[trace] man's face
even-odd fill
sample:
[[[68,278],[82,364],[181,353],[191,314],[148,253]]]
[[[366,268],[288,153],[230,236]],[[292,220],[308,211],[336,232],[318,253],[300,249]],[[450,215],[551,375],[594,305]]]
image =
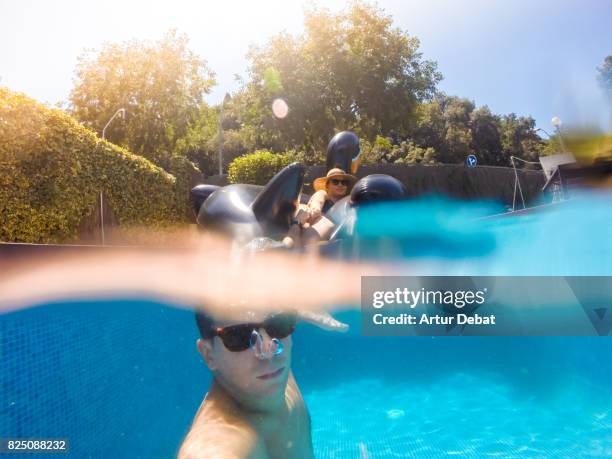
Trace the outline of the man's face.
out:
[[[288,336],[280,340],[283,346],[283,352],[275,356],[270,350],[272,346],[272,339],[263,328],[257,330],[263,340],[263,349],[269,351],[258,357],[251,347],[243,351],[234,352],[227,349],[221,339],[217,336],[211,339],[198,341],[198,348],[206,363],[217,379],[224,387],[238,397],[265,397],[283,394],[287,383],[291,364],[292,338]],[[221,327],[243,323],[234,321],[235,322],[222,322],[214,325]]]

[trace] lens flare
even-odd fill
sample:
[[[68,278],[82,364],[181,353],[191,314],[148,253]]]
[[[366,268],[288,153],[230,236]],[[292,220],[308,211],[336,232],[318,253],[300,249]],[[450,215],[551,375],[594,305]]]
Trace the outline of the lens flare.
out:
[[[279,119],[284,119],[288,115],[289,111],[289,107],[286,101],[282,98],[278,98],[273,101],[272,106],[272,110],[275,117]]]

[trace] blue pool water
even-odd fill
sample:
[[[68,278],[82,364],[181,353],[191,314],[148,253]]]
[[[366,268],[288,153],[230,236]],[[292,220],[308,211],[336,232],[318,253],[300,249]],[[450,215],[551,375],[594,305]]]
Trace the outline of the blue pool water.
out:
[[[457,457],[612,457],[612,339],[608,337],[361,337],[358,311],[344,311],[336,315],[352,326],[348,334],[334,334],[301,324],[294,336],[294,372],[312,414],[314,446],[317,458]],[[0,438],[60,437],[70,439],[70,457],[115,458],[173,458],[211,379],[195,350],[196,330],[191,312],[148,301],[112,301],[45,305],[0,316]],[[437,228],[424,217],[419,225],[407,225],[401,232],[399,251],[416,274],[505,275],[611,275],[612,251],[608,220],[610,200],[534,217]],[[418,251],[414,251],[414,241],[422,241]],[[446,203],[438,209],[444,215]]]
[[[451,455],[482,457],[609,457],[612,453],[612,340],[605,338],[370,338],[359,336],[357,312],[339,314],[355,328],[345,335],[327,333],[303,324],[295,334],[294,371],[312,415],[314,447],[319,458],[368,457],[441,457]],[[209,377],[195,350],[196,330],[189,312],[150,302],[59,304],[8,314],[1,318],[2,345],[0,433],[2,437],[69,437],[72,457],[130,457],[152,458],[173,457],[208,386]]]
[[[364,450],[370,458],[397,457],[442,457],[448,455],[482,457],[609,457],[612,453],[612,340],[605,338],[430,338],[426,337],[372,338],[359,336],[357,312],[339,314],[355,328],[343,335],[327,333],[308,325],[300,325],[294,337],[294,371],[312,415],[314,444],[317,458],[359,458]],[[151,302],[107,303],[60,304],[3,315],[0,324],[2,335],[0,435],[4,437],[69,437],[72,457],[117,458],[173,458],[208,385],[209,377],[195,350],[196,330],[190,313]]]
[[[359,457],[362,450],[371,458],[404,457],[502,457],[507,458],[530,457],[611,457],[609,405],[606,409],[588,393],[589,385],[581,383],[568,384],[563,395],[553,396],[554,400],[542,400],[535,396],[516,396],[511,382],[498,380],[496,376],[469,372],[450,374],[429,385],[374,379],[342,384],[333,389],[312,391],[307,398],[314,413],[320,413],[314,431],[314,445],[323,457],[338,458]]]

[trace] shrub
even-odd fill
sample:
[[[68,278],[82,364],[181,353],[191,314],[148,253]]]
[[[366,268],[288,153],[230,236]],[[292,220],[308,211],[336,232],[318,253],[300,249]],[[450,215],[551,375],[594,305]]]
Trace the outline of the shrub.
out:
[[[290,162],[300,162],[308,166],[318,165],[325,164],[326,160],[326,155],[324,152],[316,151],[307,152],[302,150],[289,150],[284,153],[290,158]]]
[[[74,238],[79,224],[95,205],[98,194],[102,190],[120,226],[163,225],[180,221],[177,209],[175,178],[147,160],[101,139],[60,110],[48,108],[24,95],[14,93],[4,88],[0,88],[0,240],[16,242],[63,242]]]
[[[260,150],[253,153],[238,157],[231,162],[228,169],[228,178],[230,183],[242,183],[249,184],[264,185],[277,173],[284,167],[290,164],[293,161],[291,155],[285,154],[279,154],[264,150]]]
[[[425,164],[435,164],[437,161],[437,153],[433,147],[424,148],[420,147],[410,140],[403,141],[399,144],[391,144],[391,139],[378,136],[373,144],[366,141],[362,141],[362,149],[361,164],[412,164],[416,163]]]
[[[437,162],[437,155],[435,149],[432,147],[423,148],[416,145],[410,141],[404,141],[398,146],[394,146],[393,154],[395,155],[394,163],[399,164],[436,164]]]

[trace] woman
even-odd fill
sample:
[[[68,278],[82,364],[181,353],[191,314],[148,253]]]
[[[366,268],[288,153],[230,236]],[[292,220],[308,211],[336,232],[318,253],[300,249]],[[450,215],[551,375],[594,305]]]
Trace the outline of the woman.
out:
[[[337,202],[349,194],[356,180],[355,176],[345,173],[342,169],[333,168],[323,177],[317,178],[313,183],[313,187],[316,191],[311,198],[307,206],[301,206],[296,215],[297,225],[293,225],[283,242],[289,247],[293,247],[297,243],[301,246],[328,239],[334,228],[334,224],[323,215]]]
[[[308,206],[308,214],[304,221],[312,225],[319,221],[322,216],[338,201],[349,194],[356,180],[355,176],[345,173],[342,169],[334,168],[329,171],[325,177],[318,178],[314,181],[313,186],[316,192],[309,201]]]

